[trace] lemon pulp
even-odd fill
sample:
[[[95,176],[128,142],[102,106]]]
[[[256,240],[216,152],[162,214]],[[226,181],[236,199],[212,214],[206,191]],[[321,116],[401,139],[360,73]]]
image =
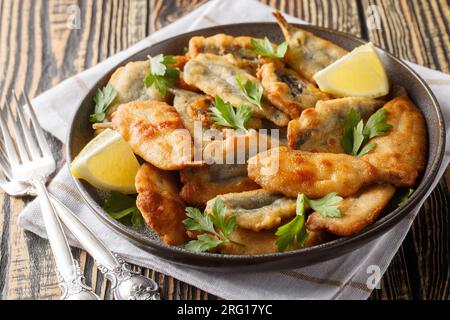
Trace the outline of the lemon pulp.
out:
[[[130,147],[120,134],[108,128],[91,141],[80,153],[74,160],[71,165],[71,172],[76,178],[83,179],[99,189],[107,191],[117,191],[128,194],[135,193],[135,179],[139,166],[138,162]]]
[[[389,82],[385,70],[372,42],[355,49],[354,50],[324,69],[316,73],[314,77],[320,89],[325,92],[341,97],[350,96],[357,96],[374,98],[386,95],[389,91]]]

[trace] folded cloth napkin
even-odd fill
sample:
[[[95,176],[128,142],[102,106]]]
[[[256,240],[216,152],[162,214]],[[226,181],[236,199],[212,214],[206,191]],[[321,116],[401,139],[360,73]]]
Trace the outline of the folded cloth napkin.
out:
[[[374,272],[378,270],[383,274],[402,242],[425,199],[406,217],[390,231],[359,249],[335,259],[311,266],[289,271],[264,273],[217,273],[200,271],[170,263],[144,251],[120,237],[98,220],[88,207],[84,205],[81,196],[77,193],[68,169],[64,166],[49,185],[49,190],[78,215],[111,250],[121,255],[131,263],[150,268],[174,277],[225,299],[366,299],[371,292]],[[156,42],[180,33],[215,25],[243,22],[262,21],[273,21],[272,13],[273,9],[253,0],[232,0],[224,1],[216,0],[207,3],[170,25],[153,34],[130,48],[115,55],[93,67],[61,83],[33,100],[36,113],[43,127],[63,142],[73,114],[87,90],[106,72],[122,60],[136,52]],[[429,84],[438,99],[445,114],[448,129],[450,122],[450,92],[447,88],[450,84],[450,75],[428,69],[414,64],[410,64]],[[19,225],[45,238],[46,236],[38,203],[34,200],[24,209],[19,218]],[[447,129],[447,142],[445,159],[437,176],[441,177],[450,160],[449,130]],[[288,16],[287,19],[292,22],[302,23],[302,21]],[[75,239],[70,237],[71,244],[80,247]],[[434,189],[439,179],[435,180],[430,191]]]

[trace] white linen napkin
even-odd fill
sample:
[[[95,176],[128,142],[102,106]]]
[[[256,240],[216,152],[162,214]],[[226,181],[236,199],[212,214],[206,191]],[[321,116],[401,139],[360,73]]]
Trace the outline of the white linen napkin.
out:
[[[140,249],[119,236],[97,219],[95,215],[85,206],[72,181],[68,170],[65,165],[49,185],[49,190],[55,195],[84,221],[99,238],[103,240],[110,249],[126,258],[129,262],[164,273],[226,299],[365,299],[372,293],[367,283],[372,284],[376,268],[383,274],[397,251],[424,201],[390,231],[359,249],[335,259],[311,266],[289,271],[264,273],[220,273],[206,272],[180,266],[163,260]],[[88,89],[107,71],[122,60],[153,43],[180,33],[214,25],[242,22],[265,21],[273,21],[272,13],[273,9],[254,0],[230,0],[224,1],[214,0],[198,8],[172,24],[158,31],[126,50],[73,77],[66,80],[33,100],[34,108],[43,127],[63,142],[66,137],[66,132],[74,112]],[[450,75],[428,69],[411,63],[410,66],[426,80],[434,92],[444,112],[448,129],[450,122]],[[19,225],[45,238],[46,236],[38,203],[34,200],[24,209],[19,218]],[[449,130],[447,129],[446,154],[438,175],[441,177],[450,160]],[[298,19],[287,16],[288,21],[303,23]],[[71,245],[79,247],[77,240],[70,238]],[[439,179],[435,180],[428,194],[434,189]]]

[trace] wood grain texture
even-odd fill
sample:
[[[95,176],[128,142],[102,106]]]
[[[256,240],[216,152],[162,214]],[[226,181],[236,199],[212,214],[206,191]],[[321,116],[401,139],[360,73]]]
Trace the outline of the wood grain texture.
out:
[[[447,187],[443,181],[426,203],[412,227],[383,280],[386,290],[374,291],[373,298],[389,298],[444,299],[449,298],[449,253],[448,249],[449,237],[449,205]],[[363,0],[362,5],[363,9],[372,5],[379,14],[381,22],[380,29],[371,29],[365,26],[368,31],[368,38],[376,44],[397,56],[428,67],[446,72],[450,71],[450,47],[448,27],[450,10],[448,1],[421,1]],[[441,212],[435,208],[440,204],[444,205]]]
[[[174,21],[205,2],[207,0],[99,0],[32,0],[9,1],[0,1],[0,107],[10,98],[11,89],[25,90],[31,97],[50,88],[64,79],[100,62],[109,56],[135,43],[151,33]],[[341,0],[261,0],[266,4],[314,24],[350,33],[371,40],[397,56],[449,73],[449,28],[450,10],[448,1]],[[449,198],[445,183],[442,182],[427,202],[382,280],[381,290],[374,290],[371,299],[449,299],[448,281],[449,277]],[[59,295],[51,252],[47,241],[33,234],[19,229],[16,224],[18,214],[30,199],[13,199],[0,192],[0,233],[0,298],[5,299],[57,299]],[[154,271],[133,266],[135,270],[156,280],[160,284],[162,299],[214,299],[211,295],[189,285]],[[103,299],[112,299],[111,286],[95,267],[93,259],[82,250],[73,249],[74,256],[79,260],[87,281]],[[55,139],[48,136],[60,166],[63,162],[62,145]],[[381,30],[372,29],[366,15],[376,9],[381,25]],[[437,207],[444,208],[440,213]]]

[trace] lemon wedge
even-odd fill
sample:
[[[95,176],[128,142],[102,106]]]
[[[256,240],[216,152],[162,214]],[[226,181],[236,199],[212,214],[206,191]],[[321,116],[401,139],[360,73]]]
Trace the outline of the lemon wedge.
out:
[[[386,95],[389,91],[389,82],[385,70],[373,44],[369,43],[356,48],[352,51],[327,67],[316,73],[313,77],[322,91],[341,97],[353,96],[360,97],[367,97],[374,98]]]
[[[94,186],[102,190],[109,191],[118,191],[127,194],[136,193],[135,184],[135,177],[139,168],[139,164],[133,152],[128,144],[119,133],[110,129],[106,129],[100,134],[87,144],[79,154],[73,161],[70,168],[72,175],[77,178],[85,180]]]

